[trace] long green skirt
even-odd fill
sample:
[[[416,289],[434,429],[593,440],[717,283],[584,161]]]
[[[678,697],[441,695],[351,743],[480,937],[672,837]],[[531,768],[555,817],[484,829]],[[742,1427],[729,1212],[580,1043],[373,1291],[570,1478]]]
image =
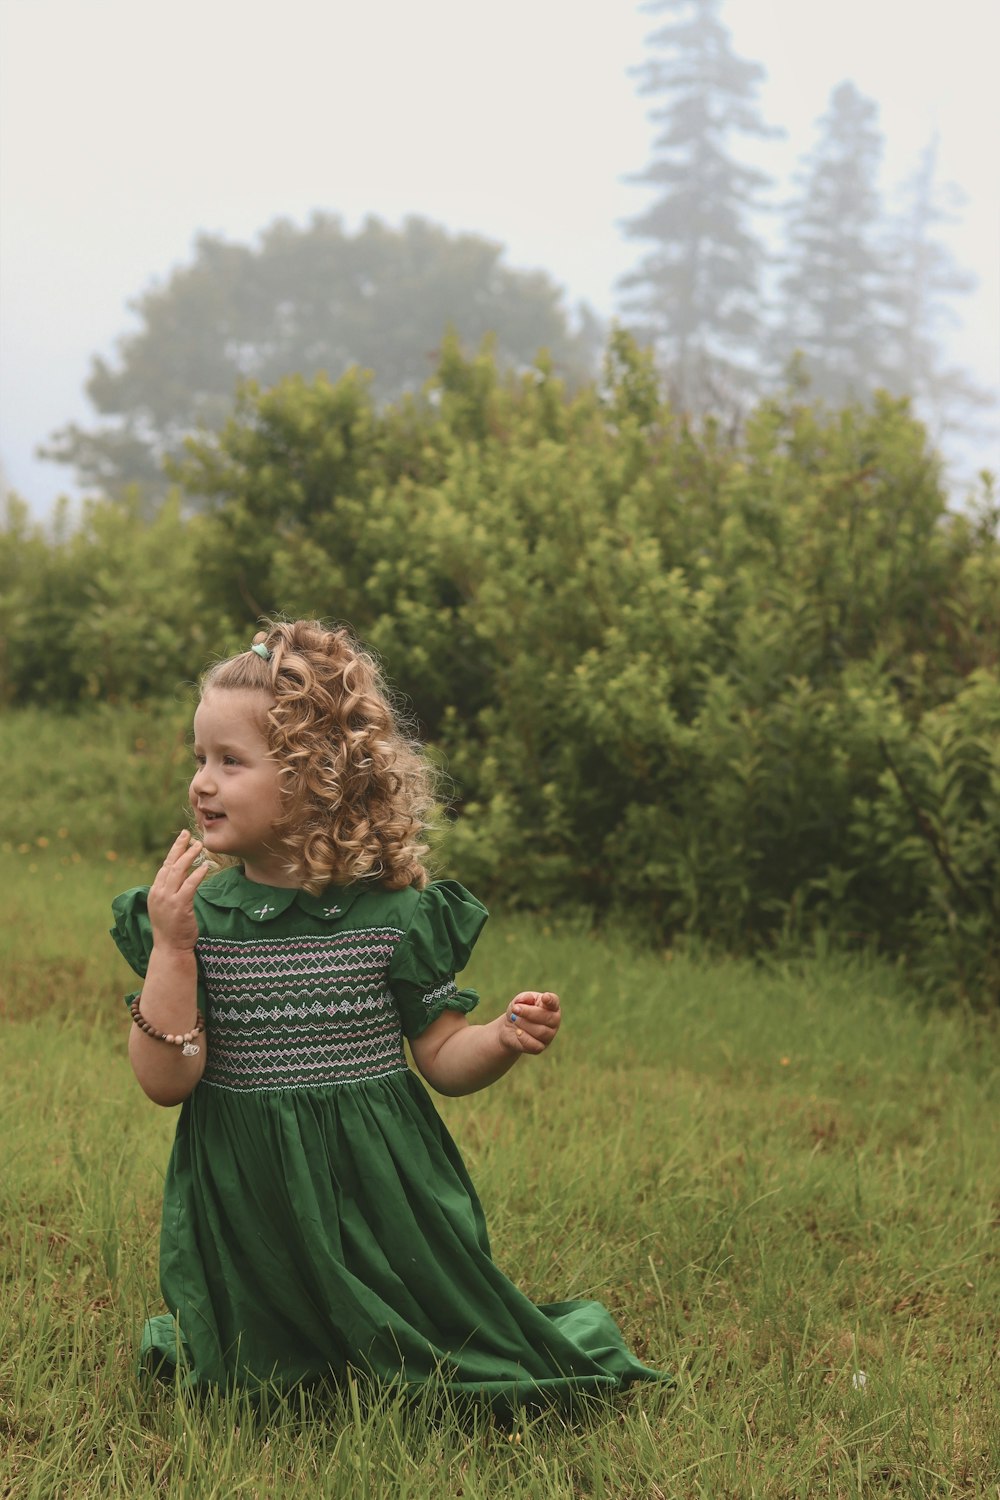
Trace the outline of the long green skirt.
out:
[[[500,1411],[549,1402],[568,1409],[579,1396],[608,1394],[637,1381],[667,1379],[631,1357],[609,1312],[599,1302],[584,1300],[536,1306],[517,1290],[493,1263],[482,1209],[463,1162],[421,1082],[407,1069],[375,1079],[315,1089],[234,1092],[202,1082],[183,1107],[166,1179],[161,1240],[161,1286],[170,1314],[149,1319],[143,1339],[143,1358],[168,1369],[179,1363],[195,1384],[281,1389],[353,1372],[406,1387],[437,1381],[450,1396],[474,1398]]]

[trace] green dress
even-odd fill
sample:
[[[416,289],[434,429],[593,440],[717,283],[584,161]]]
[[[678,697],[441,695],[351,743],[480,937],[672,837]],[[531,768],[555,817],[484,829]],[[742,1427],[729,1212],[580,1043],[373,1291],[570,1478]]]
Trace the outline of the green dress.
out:
[[[442,1379],[447,1389],[507,1409],[541,1400],[568,1406],[576,1394],[611,1392],[638,1380],[662,1379],[630,1356],[608,1311],[594,1300],[535,1306],[504,1277],[492,1260],[482,1209],[461,1157],[404,1053],[403,1037],[416,1038],[444,1009],[469,1012],[479,996],[455,984],[487,917],[484,907],[454,881],[392,893],[373,886],[329,887],[321,896],[256,884],[234,868],[204,881],[197,892],[199,1004],[206,1017],[207,1062],[203,1078],[182,1106],[165,1182],[161,1240],[161,1289],[170,1314],[148,1321],[143,1352],[156,1362],[180,1363],[196,1383],[284,1388],[351,1370],[406,1384]],[[144,976],[153,942],[144,887],[115,899],[113,938],[134,970]]]

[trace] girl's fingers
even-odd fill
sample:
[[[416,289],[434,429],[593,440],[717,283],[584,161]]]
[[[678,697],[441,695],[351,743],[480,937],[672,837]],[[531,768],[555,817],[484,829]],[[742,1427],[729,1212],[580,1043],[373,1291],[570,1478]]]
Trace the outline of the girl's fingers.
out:
[[[181,861],[184,864],[185,868],[189,868],[203,851],[203,845],[198,839],[193,839],[188,848],[181,857]]]
[[[195,868],[190,871],[183,887],[184,890],[190,889],[192,895],[197,886],[211,873],[211,867],[207,864]]]
[[[514,1016],[512,1024],[538,1039],[551,1040],[558,1029],[558,1025],[540,1022],[522,1013]]]
[[[182,830],[169,849],[164,862],[172,864],[202,847],[201,841],[189,830]]]
[[[171,845],[164,860],[164,865],[172,865],[187,849],[191,836],[189,830],[182,830]]]
[[[516,1018],[520,1018],[521,1023],[527,1022],[539,1028],[549,1031],[555,1030],[559,1026],[561,1019],[560,1011],[517,999],[511,1003],[510,1014]]]
[[[160,870],[166,874],[178,874],[180,884],[186,877],[193,863],[202,851],[203,845],[185,830],[178,836],[168,853]]]
[[[511,1004],[538,1005],[550,1010],[558,1011],[560,1005],[559,996],[551,992],[528,991],[519,993]]]
[[[539,1053],[545,1050],[551,1037],[541,1038],[535,1036],[529,1028],[522,1026],[518,1021],[513,1025],[505,1025],[504,1029],[507,1034],[504,1043],[507,1048],[522,1053]]]
[[[189,863],[196,858],[203,848],[203,843],[192,835],[188,835],[189,841],[188,846],[184,849],[182,849],[177,859],[176,863]]]
[[[540,1053],[553,1041],[561,1021],[560,1003],[558,996],[551,992],[520,992],[508,1005],[506,1018],[507,1024],[521,1052]]]
[[[522,1050],[534,1052],[541,1052],[551,1043],[557,1034],[560,1018],[538,1007],[529,1007],[515,1000],[508,1012],[507,1020]]]
[[[530,1031],[522,1029],[521,1033],[518,1039],[522,1050],[531,1053],[539,1053],[545,1050],[552,1038],[551,1034],[544,1036],[535,1036]]]

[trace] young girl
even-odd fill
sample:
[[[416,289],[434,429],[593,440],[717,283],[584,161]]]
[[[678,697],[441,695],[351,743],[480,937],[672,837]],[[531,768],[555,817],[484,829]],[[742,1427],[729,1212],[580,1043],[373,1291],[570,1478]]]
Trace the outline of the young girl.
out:
[[[590,1300],[535,1307],[500,1273],[492,1259],[481,1207],[458,1152],[403,1052],[404,1035],[421,1075],[443,1095],[471,1094],[550,1045],[561,1024],[560,1000],[553,992],[523,991],[486,1026],[467,1023],[478,995],[456,985],[488,913],[454,881],[427,882],[420,839],[432,795],[426,764],[398,727],[375,665],[345,631],[301,622],[275,624],[246,651],[209,669],[194,718],[195,769],[189,792],[199,837],[179,834],[150,888],[131,889],[114,901],[115,943],[145,983],[131,1004],[130,1060],[142,1088],[156,1104],[183,1105],[166,1177],[161,1238],[161,1286],[170,1313],[147,1323],[142,1353],[160,1368],[180,1364],[195,1382],[285,1387],[348,1370],[416,1385],[432,1378],[501,1408],[612,1390],[657,1375],[630,1356],[607,1310]]]

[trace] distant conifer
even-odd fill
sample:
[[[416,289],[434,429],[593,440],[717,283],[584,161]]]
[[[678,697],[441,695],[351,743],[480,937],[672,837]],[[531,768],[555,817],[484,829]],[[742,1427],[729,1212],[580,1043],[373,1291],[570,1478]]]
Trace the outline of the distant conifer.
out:
[[[730,148],[740,136],[766,137],[777,134],[762,121],[754,101],[765,70],[735,55],[720,15],[722,0],[651,0],[642,9],[673,18],[646,39],[653,55],[635,69],[641,93],[657,101],[649,113],[657,128],[650,165],[628,180],[657,189],[650,207],[624,223],[630,237],[652,242],[652,250],[621,281],[623,319],[641,340],[652,345],[680,407],[697,412],[730,408],[755,377],[763,335],[761,279],[766,250],[751,225],[770,177],[735,158]]]
[[[848,81],[834,88],[827,111],[819,122],[819,139],[796,173],[797,194],[786,206],[784,271],[780,279],[781,311],[772,346],[779,365],[795,357],[813,395],[835,404],[863,398],[877,388],[896,388],[903,314],[900,280],[892,272],[885,239],[885,223],[878,181],[883,147],[876,105]]]

